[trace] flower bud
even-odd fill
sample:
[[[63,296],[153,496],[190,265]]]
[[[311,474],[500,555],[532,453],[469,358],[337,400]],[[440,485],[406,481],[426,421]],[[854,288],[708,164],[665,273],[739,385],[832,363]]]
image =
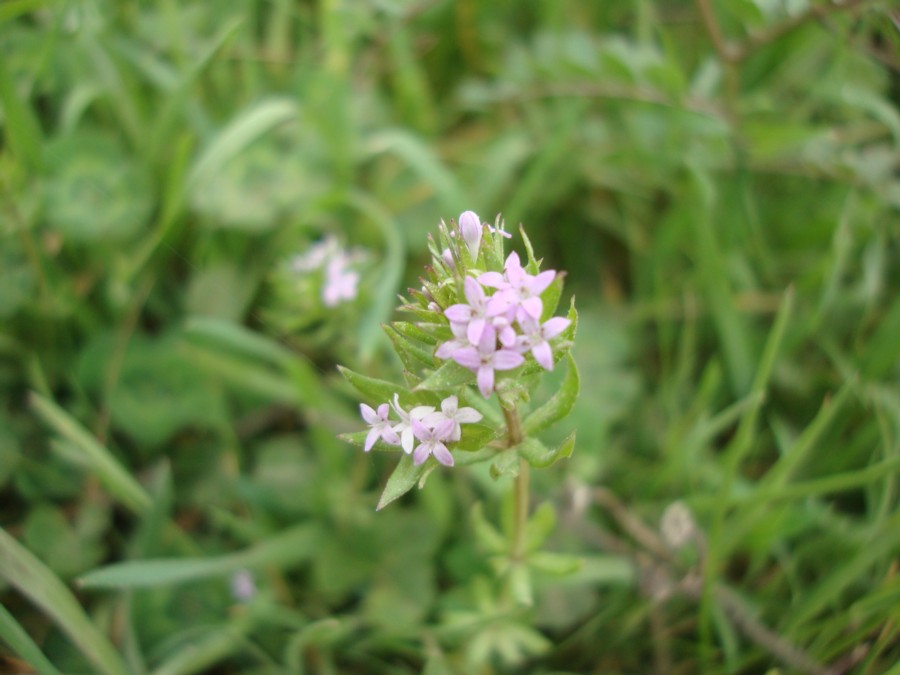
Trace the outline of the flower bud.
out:
[[[477,214],[472,211],[465,211],[460,215],[459,222],[459,228],[462,238],[466,243],[472,258],[476,259],[478,254],[482,235],[482,227],[480,219]]]

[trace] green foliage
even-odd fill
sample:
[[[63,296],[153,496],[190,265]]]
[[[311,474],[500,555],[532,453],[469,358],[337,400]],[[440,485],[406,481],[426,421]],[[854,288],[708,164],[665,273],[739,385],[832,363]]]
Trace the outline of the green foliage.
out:
[[[10,1],[0,10],[0,663],[49,673],[334,672],[889,672],[900,659],[897,558],[900,451],[900,242],[897,232],[900,38],[888,1],[594,3],[236,2]],[[418,278],[429,254],[440,257],[449,240],[425,235],[465,209],[504,217],[514,238],[490,237],[476,261],[463,249],[454,265],[502,266],[505,246],[515,248],[529,267],[567,271],[543,295],[545,319],[578,296],[554,373],[538,378],[535,364],[500,378],[505,396],[517,397],[526,442],[505,448],[502,410],[475,394],[470,370],[433,359],[437,340],[451,337],[443,319],[423,298],[457,299],[461,289]],[[435,470],[382,443],[365,455],[357,401],[378,406],[396,393],[403,405],[434,404],[453,392],[485,418],[463,430],[453,471]],[[348,256],[359,294],[330,305],[325,266],[304,270],[296,261],[326,240]],[[531,470],[530,516],[518,525],[509,488]],[[251,572],[256,593],[232,593],[233,574]],[[685,506],[692,522],[666,520],[675,501]],[[409,312],[394,316],[399,292]]]

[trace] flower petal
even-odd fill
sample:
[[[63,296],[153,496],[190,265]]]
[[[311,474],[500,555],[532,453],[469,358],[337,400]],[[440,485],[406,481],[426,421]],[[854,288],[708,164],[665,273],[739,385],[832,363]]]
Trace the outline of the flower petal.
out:
[[[381,435],[378,429],[372,427],[367,435],[364,447],[364,452],[369,452],[375,443]]]
[[[413,457],[414,465],[418,466],[425,462],[431,453],[431,448],[429,444],[425,443],[421,443],[420,445],[416,447]]]
[[[556,336],[562,332],[571,324],[571,320],[563,317],[553,317],[544,323],[541,327],[541,334],[546,339],[550,339]]]
[[[534,357],[536,362],[548,371],[553,369],[552,352],[550,346],[547,342],[539,342],[532,347],[532,354]]]
[[[451,358],[459,364],[467,368],[474,370],[478,369],[481,365],[481,355],[475,347],[467,347],[462,349],[457,350],[451,354]]]
[[[493,368],[497,370],[508,370],[513,369],[521,365],[525,359],[520,353],[505,349],[501,349],[494,353],[492,359]]]
[[[508,283],[502,274],[493,271],[489,272],[485,272],[476,279],[484,286],[501,289],[507,287]]]
[[[541,294],[553,281],[556,276],[556,270],[547,270],[540,273],[529,281],[528,287],[531,293],[535,295]]]
[[[445,316],[452,322],[459,323],[467,323],[472,318],[473,312],[472,307],[466,304],[453,304],[444,311]]]
[[[365,422],[371,425],[376,424],[379,420],[378,416],[375,410],[369,406],[361,402],[359,406],[361,415]]]
[[[469,407],[458,408],[455,417],[456,421],[462,423],[472,423],[480,421],[483,417],[483,415],[473,408]]]
[[[478,369],[477,378],[478,387],[480,391],[485,398],[489,397],[493,391],[494,385],[494,369],[489,365],[483,365]]]
[[[432,450],[433,456],[442,464],[449,467],[454,466],[454,460],[452,455],[447,448],[441,443],[436,443]]]

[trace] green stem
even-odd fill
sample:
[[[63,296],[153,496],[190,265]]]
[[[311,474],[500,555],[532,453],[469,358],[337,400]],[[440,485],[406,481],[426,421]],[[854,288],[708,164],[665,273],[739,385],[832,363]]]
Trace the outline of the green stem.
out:
[[[513,527],[510,554],[513,561],[520,562],[525,558],[525,535],[528,517],[529,505],[530,481],[529,465],[526,461],[520,460],[519,471],[515,479],[513,491],[514,507]],[[502,405],[503,414],[506,421],[508,446],[513,447],[521,443],[523,439],[520,419],[515,407],[508,408]]]

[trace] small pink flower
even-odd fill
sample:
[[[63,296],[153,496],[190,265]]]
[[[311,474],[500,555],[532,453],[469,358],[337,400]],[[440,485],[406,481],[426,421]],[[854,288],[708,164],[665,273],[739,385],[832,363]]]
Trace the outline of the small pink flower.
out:
[[[449,440],[456,441],[461,438],[461,423],[472,423],[480,421],[483,416],[473,408],[469,407],[458,408],[458,398],[455,396],[450,396],[442,401],[441,406],[441,411],[437,411],[426,416],[422,421],[428,426],[435,428],[445,420],[450,420],[454,422],[452,432],[449,436]]]
[[[516,306],[515,318],[521,322],[530,318],[535,320],[539,319],[543,309],[542,301],[540,295],[553,281],[556,275],[555,270],[548,270],[535,275],[527,274],[521,264],[518,254],[512,251],[505,262],[504,275],[497,272],[485,272],[478,277],[478,281],[484,286],[496,288],[498,292],[491,299],[504,297],[512,305]]]
[[[401,421],[393,425],[392,431],[400,437],[400,444],[403,450],[407,455],[413,451],[414,433],[412,429],[412,422],[420,420],[430,413],[434,412],[434,406],[418,406],[411,409],[408,413],[400,406],[399,399],[399,395],[395,393],[391,405]]]
[[[411,423],[412,431],[420,443],[416,447],[413,454],[414,464],[418,466],[425,462],[429,456],[433,455],[439,462],[447,466],[454,466],[454,458],[443,442],[449,440],[454,426],[454,421],[450,419],[443,420],[435,427],[431,428],[419,420],[413,419]]]
[[[451,357],[459,364],[476,372],[478,387],[484,397],[488,398],[493,391],[495,378],[495,370],[511,370],[522,364],[525,360],[522,354],[505,348],[496,350],[496,333],[493,326],[487,325],[477,346],[471,346],[456,350]]]
[[[548,341],[562,332],[570,325],[571,321],[563,317],[554,317],[541,324],[533,320],[520,324],[524,334],[518,338],[517,343],[522,351],[530,350],[537,363],[547,370],[553,369],[552,351]]]
[[[367,436],[364,447],[364,452],[369,452],[377,440],[381,438],[386,442],[393,445],[400,445],[401,439],[393,429],[388,417],[390,408],[387,403],[379,405],[377,411],[365,404],[360,404],[360,411],[364,420],[371,428]]]
[[[467,276],[464,280],[464,293],[468,304],[460,303],[452,305],[443,312],[451,323],[466,324],[466,334],[471,344],[477,344],[481,338],[488,318],[502,314],[508,309],[508,301],[504,298],[487,297],[481,285],[473,278]]]

